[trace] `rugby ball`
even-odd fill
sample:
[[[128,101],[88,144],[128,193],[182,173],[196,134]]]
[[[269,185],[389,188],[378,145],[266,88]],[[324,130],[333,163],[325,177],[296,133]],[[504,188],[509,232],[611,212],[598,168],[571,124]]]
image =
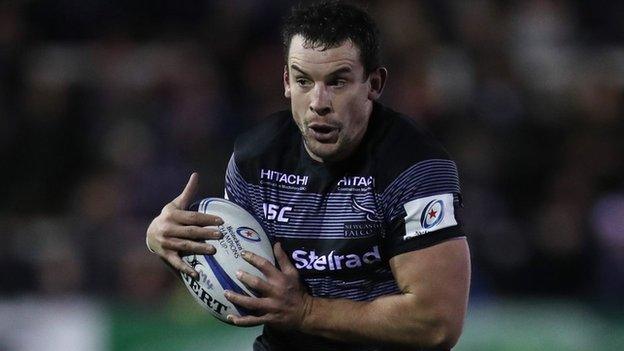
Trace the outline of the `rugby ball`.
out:
[[[271,243],[259,222],[243,208],[232,202],[219,198],[207,198],[200,201],[191,207],[199,212],[216,215],[223,219],[224,223],[218,227],[223,236],[220,240],[206,240],[217,249],[215,255],[191,254],[181,257],[199,273],[197,280],[181,272],[181,278],[189,292],[198,303],[210,313],[220,320],[228,323],[227,315],[244,316],[252,312],[228,302],[223,293],[228,290],[244,295],[257,297],[257,294],[249,289],[236,278],[236,272],[240,270],[264,278],[263,273],[242,258],[241,252],[245,250],[261,256],[275,264]]]

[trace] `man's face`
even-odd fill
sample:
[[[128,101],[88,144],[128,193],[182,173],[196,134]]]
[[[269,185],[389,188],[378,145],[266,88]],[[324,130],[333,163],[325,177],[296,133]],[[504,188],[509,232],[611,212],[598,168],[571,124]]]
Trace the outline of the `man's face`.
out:
[[[318,161],[336,161],[347,157],[359,144],[365,132],[372,109],[372,101],[378,96],[378,92],[371,88],[371,77],[364,77],[364,68],[359,55],[359,49],[349,40],[344,42],[341,46],[324,50],[317,48],[304,47],[304,37],[297,35],[292,38],[288,55],[288,61],[284,73],[285,96],[291,100],[291,107],[294,119],[302,134],[306,148],[311,157]]]

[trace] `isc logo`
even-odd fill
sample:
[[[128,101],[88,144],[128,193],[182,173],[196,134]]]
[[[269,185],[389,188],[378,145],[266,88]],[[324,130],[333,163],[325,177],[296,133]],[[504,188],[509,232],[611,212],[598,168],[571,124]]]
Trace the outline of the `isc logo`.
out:
[[[267,220],[276,220],[279,222],[287,223],[290,219],[286,217],[287,212],[292,211],[292,207],[285,206],[281,207],[275,204],[263,203],[263,209],[264,215]]]

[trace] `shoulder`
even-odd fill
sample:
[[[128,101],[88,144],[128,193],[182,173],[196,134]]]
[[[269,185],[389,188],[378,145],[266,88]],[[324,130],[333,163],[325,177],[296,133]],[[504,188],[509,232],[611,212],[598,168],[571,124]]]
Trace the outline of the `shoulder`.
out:
[[[454,164],[449,154],[439,141],[424,127],[411,118],[382,105],[378,104],[375,108],[374,120],[370,122],[373,129],[372,152],[377,160],[378,185],[384,187],[390,183],[402,174],[414,168],[428,168],[428,165],[437,164]]]
[[[245,170],[250,170],[269,160],[278,158],[287,150],[293,149],[294,145],[299,142],[299,136],[297,127],[292,118],[292,113],[288,110],[283,110],[270,115],[264,118],[250,129],[244,132],[237,137],[234,147],[233,159],[240,170],[246,173]]]
[[[290,110],[283,110],[270,115],[264,118],[250,129],[244,132],[237,137],[234,147],[235,160],[239,163],[244,163],[273,153],[282,150],[292,142],[293,136],[297,136],[297,128],[292,119]]]

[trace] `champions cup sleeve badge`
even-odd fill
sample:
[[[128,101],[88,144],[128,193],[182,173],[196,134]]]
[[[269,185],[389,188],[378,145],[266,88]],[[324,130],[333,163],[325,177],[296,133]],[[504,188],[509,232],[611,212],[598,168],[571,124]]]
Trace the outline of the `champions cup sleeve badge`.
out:
[[[444,206],[442,200],[431,200],[425,207],[421,214],[420,222],[423,229],[429,229],[435,226],[443,220],[444,216]]]
[[[239,227],[236,231],[236,232],[239,236],[245,240],[253,242],[257,242],[261,241],[261,239],[257,232],[254,229],[246,227]]]
[[[453,195],[449,193],[420,198],[409,202],[403,205],[406,211],[405,222],[405,232],[404,239],[422,235],[431,232],[451,226],[458,225],[454,215]]]

